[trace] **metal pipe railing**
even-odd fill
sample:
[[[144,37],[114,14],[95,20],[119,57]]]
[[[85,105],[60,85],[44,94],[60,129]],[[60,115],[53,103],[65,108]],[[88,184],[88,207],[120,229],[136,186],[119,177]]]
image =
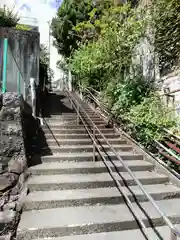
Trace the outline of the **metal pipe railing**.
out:
[[[120,157],[116,151],[109,142],[104,135],[98,128],[94,123],[92,120],[81,105],[80,104],[69,91],[69,98],[75,109],[79,117],[82,119],[80,112],[80,109],[84,112],[85,116],[89,119],[93,127],[93,133],[95,128],[95,130],[100,134],[117,158],[122,164],[126,170],[130,175],[144,194],[151,203],[153,206],[161,216],[166,224],[167,224],[171,231],[171,240],[177,240],[177,237],[180,237],[180,230],[173,225],[173,224],[167,216],[163,213],[149,193],[147,193],[140,181],[136,178],[134,174],[130,169],[127,164],[125,164],[121,157]],[[136,212],[136,211],[127,195],[126,197],[125,197],[129,205],[136,216],[137,219],[139,223],[143,229],[145,233],[145,234],[149,235],[148,234],[146,227],[141,219]],[[96,143],[95,136],[96,135],[94,132],[93,137],[92,137],[91,133],[90,136],[97,149],[99,149]],[[75,106],[75,104],[76,103],[77,106],[79,106],[78,111],[77,110]],[[84,120],[82,121],[86,129],[87,129],[86,125],[84,122]],[[119,185],[120,185],[118,180],[116,180],[119,187]],[[111,172],[111,168],[109,167],[108,168]],[[76,102],[74,104],[73,101]]]
[[[166,129],[163,130],[174,138],[180,141],[180,137],[174,134],[170,131]]]
[[[86,112],[74,97],[73,97],[70,93],[68,97],[69,97],[71,104],[74,108],[76,110],[78,119],[80,119],[88,133],[93,143],[93,161],[95,161],[96,153],[95,154],[95,149],[97,149],[97,150],[101,156],[105,165],[110,173],[111,176],[116,183],[117,186],[119,190],[124,197],[131,211],[132,211],[143,230],[146,237],[149,235],[150,235],[146,228],[146,227],[143,221],[139,215],[139,213],[135,210],[131,201],[127,194],[121,190],[122,187],[118,180],[116,176],[113,176],[114,174],[110,166],[106,163],[107,161],[107,160],[102,153],[96,138],[95,129],[96,128],[98,129],[89,116]],[[83,111],[90,121],[93,127],[93,134],[90,132],[83,118],[80,113],[80,108],[78,107],[79,105]],[[76,103],[78,105],[77,107],[73,102],[74,99]],[[79,120],[78,121],[79,123]]]
[[[178,163],[176,164],[180,164],[180,157],[179,157],[172,151],[159,142],[157,141],[155,141],[157,145],[163,149],[176,159]]]
[[[99,107],[100,105],[101,110],[105,112],[104,113],[108,116],[111,115],[106,111],[107,107],[103,104],[94,96],[93,95],[89,90],[88,88],[87,90],[84,90],[91,95],[90,96],[89,98],[93,100]],[[176,159],[176,162],[171,160],[170,158],[169,160],[176,164],[180,164],[180,158],[169,149],[162,144],[158,143],[160,142],[154,141],[157,145],[158,146],[165,150],[167,152]],[[166,129],[162,129],[172,137],[173,137],[175,142],[178,144],[180,144],[180,137],[178,137],[178,136],[174,134],[170,131]],[[178,173],[174,174],[177,176]]]

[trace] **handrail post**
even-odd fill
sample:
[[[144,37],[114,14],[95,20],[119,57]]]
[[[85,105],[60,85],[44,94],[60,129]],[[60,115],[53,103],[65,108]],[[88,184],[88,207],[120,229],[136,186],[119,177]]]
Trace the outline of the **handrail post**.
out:
[[[96,150],[94,140],[95,142],[95,128],[93,123],[93,159],[94,163],[96,159],[95,156],[95,152]]]
[[[80,112],[80,108],[78,103],[77,110],[77,124],[79,125],[80,120],[79,116]]]
[[[70,99],[70,105],[71,109],[73,109],[73,105],[71,97]]]
[[[170,240],[177,240],[177,236],[173,231],[171,228],[171,236]]]

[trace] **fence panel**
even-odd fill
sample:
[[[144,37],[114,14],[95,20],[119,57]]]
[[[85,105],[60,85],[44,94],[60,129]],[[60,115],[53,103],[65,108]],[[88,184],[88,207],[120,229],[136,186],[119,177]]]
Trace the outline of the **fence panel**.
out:
[[[2,88],[2,79],[3,65],[3,40],[4,39],[0,38],[0,88]]]
[[[25,98],[25,83],[24,78],[21,72],[21,70],[17,62],[17,60],[13,55],[11,50],[8,44],[8,39],[4,39],[3,42],[3,50],[2,67],[3,65],[2,72],[2,78],[1,76],[2,82],[2,92],[16,92],[21,93]]]
[[[18,75],[20,70],[18,69],[18,65],[17,65],[15,60],[10,50],[9,46],[8,45],[7,56],[7,66],[6,70],[7,72],[6,77],[7,75],[6,80],[6,91],[9,92],[17,92],[18,90]]]

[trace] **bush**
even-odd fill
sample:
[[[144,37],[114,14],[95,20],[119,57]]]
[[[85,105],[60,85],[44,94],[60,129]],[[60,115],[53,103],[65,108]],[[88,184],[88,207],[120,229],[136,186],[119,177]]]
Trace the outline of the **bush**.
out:
[[[158,96],[152,95],[151,97],[145,98],[144,99],[141,103],[135,106],[132,106],[129,112],[124,116],[126,120],[130,122],[136,132],[137,139],[146,146],[148,146],[154,140],[162,140],[164,136],[163,128],[167,128],[167,129],[175,126],[176,124],[176,120],[169,108],[167,108],[163,105],[161,100]]]
[[[0,8],[0,26],[3,27],[15,27],[18,21],[19,21],[19,18],[16,12],[15,14],[13,11],[13,9],[11,9],[7,8],[4,4],[4,7],[2,8]]]
[[[26,25],[22,24],[17,24],[16,27],[17,31],[18,30],[30,31],[32,28]]]
[[[115,86],[114,90],[112,91],[114,102],[112,106],[112,111],[118,119],[118,116],[124,114],[129,111],[131,107],[141,103],[145,97],[148,97],[154,89],[154,84],[151,85],[150,83],[145,81],[143,77],[140,73],[135,76],[133,74],[131,77],[130,73],[122,82],[122,80],[118,83]]]

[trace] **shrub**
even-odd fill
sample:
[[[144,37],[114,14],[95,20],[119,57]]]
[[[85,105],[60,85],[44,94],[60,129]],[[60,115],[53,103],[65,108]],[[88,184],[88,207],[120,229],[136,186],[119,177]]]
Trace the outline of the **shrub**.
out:
[[[17,13],[14,13],[13,9],[11,9],[7,8],[4,4],[4,7],[2,8],[0,8],[0,26],[3,27],[15,27],[18,21],[19,21],[19,17],[18,17]]]
[[[163,128],[170,128],[175,126],[176,124],[176,120],[169,108],[167,108],[163,105],[161,100],[158,96],[152,95],[151,97],[145,98],[144,99],[141,103],[135,106],[132,106],[130,110],[125,117],[133,126],[134,130],[136,131],[137,139],[146,146],[148,146],[154,140],[161,140],[164,136]]]

